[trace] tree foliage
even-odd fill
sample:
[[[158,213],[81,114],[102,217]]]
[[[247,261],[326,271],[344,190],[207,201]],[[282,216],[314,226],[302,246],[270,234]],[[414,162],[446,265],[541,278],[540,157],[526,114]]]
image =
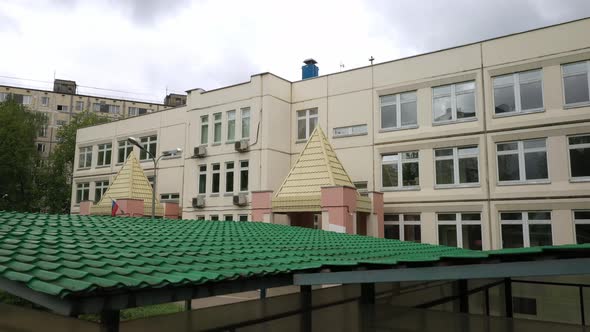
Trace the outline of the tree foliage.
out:
[[[41,114],[30,111],[9,96],[7,100],[0,103],[0,210],[31,211],[38,211],[40,207],[38,198],[39,192],[36,182],[39,176],[38,168],[39,156],[36,149],[35,141],[39,131],[46,120]]]

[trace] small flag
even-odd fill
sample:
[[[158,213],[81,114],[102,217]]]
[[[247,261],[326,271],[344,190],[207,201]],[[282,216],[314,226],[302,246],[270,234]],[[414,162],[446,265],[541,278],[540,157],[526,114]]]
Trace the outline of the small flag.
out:
[[[112,203],[111,216],[115,217],[117,212],[119,208],[119,207],[115,200],[112,200]]]

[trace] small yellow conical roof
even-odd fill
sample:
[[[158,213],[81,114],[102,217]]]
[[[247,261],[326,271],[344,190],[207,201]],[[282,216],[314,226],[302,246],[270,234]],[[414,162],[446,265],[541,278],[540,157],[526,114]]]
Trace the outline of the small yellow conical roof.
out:
[[[128,157],[125,163],[113,180],[99,202],[95,205],[91,207],[91,214],[111,214],[112,200],[125,199],[144,199],[144,215],[148,216],[151,215],[152,197],[152,188],[138,160],[132,151]],[[156,205],[155,213],[158,217],[163,215],[163,208],[156,196],[155,206]]]

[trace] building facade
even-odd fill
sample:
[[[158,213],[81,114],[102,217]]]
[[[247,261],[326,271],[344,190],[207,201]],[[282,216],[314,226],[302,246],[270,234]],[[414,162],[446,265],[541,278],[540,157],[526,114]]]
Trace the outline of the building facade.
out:
[[[590,18],[563,24],[342,72],[291,82],[269,73],[253,75],[248,82],[209,91],[189,89],[186,106],[83,129],[78,132],[76,166],[72,191],[72,213],[77,213],[79,200],[97,200],[105,183],[113,179],[128,152],[135,150],[148,176],[154,175],[153,162],[125,140],[132,136],[157,153],[179,147],[184,150],[183,157],[162,158],[158,167],[157,193],[162,200],[178,201],[182,207],[182,218],[249,220],[251,191],[278,190],[315,126],[321,126],[346,170],[360,191],[384,192],[385,236],[406,240],[481,249],[573,243],[590,241],[590,39]],[[241,205],[239,196],[245,197],[246,203]]]
[[[164,104],[146,102],[97,96],[78,94],[76,82],[67,80],[55,79],[52,90],[41,90],[14,86],[0,85],[0,102],[6,99],[10,94],[18,102],[32,110],[43,114],[47,120],[46,125],[40,131],[35,143],[40,156],[46,159],[58,143],[56,135],[58,128],[68,123],[74,114],[87,110],[92,111],[114,120],[160,111],[172,108],[183,102],[182,95],[173,95],[177,98],[166,97]]]

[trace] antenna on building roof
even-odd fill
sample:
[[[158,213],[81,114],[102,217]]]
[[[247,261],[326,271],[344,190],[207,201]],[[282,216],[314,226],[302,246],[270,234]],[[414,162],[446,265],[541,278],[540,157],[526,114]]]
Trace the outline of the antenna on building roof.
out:
[[[375,60],[373,56],[372,56],[367,60],[369,60],[371,65],[373,65],[373,61]]]
[[[339,67],[340,67],[340,71],[344,70],[345,66],[341,60]]]

